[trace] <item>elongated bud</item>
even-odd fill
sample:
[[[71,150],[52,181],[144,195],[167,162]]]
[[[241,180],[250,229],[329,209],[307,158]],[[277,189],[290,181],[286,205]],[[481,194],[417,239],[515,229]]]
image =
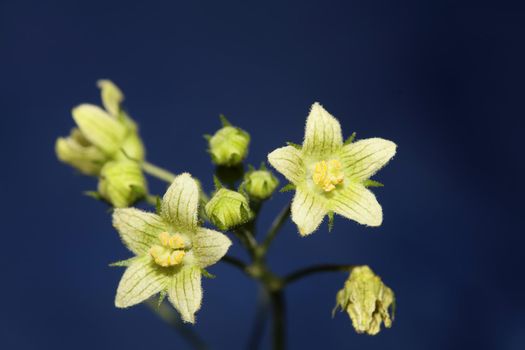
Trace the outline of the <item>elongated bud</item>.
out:
[[[271,196],[279,184],[278,180],[270,171],[266,170],[255,170],[247,173],[244,180],[243,185],[244,188],[250,197],[260,200],[264,200]]]
[[[221,188],[215,194],[206,205],[205,209],[207,215],[215,226],[222,230],[227,230],[233,227],[240,225],[249,221],[252,215],[247,198],[238,192]]]
[[[121,104],[124,99],[124,96],[121,90],[110,80],[102,79],[97,81],[97,85],[101,91],[101,97],[102,103],[107,112],[116,118],[118,116],[121,108]]]
[[[380,331],[382,322],[387,329],[392,326],[394,304],[395,300],[393,291],[382,282],[379,276],[375,275],[373,271],[367,266],[360,266],[354,268],[344,286],[337,294],[336,299],[336,307],[334,311],[338,308],[347,312],[352,321],[353,326],[358,333],[366,333],[370,335],[375,335]]]
[[[127,134],[127,130],[125,126],[107,113],[102,109],[94,105],[84,104],[73,109],[72,113],[73,117],[84,137],[92,144],[104,152],[107,156],[113,156],[120,148]]]
[[[69,137],[61,137],[57,139],[55,146],[55,151],[59,160],[74,167],[82,173],[88,175],[98,175],[103,165],[107,160],[107,156],[101,151],[90,143],[82,134],[79,129],[74,128]]]
[[[100,195],[117,208],[121,208],[129,206],[146,195],[147,191],[145,178],[143,174],[139,163],[128,160],[121,160],[119,161],[112,161],[105,164],[101,171],[98,188]]]
[[[240,164],[247,155],[250,138],[249,134],[239,128],[230,125],[226,125],[215,133],[209,140],[209,150],[213,163],[217,165],[228,166],[234,166]]]

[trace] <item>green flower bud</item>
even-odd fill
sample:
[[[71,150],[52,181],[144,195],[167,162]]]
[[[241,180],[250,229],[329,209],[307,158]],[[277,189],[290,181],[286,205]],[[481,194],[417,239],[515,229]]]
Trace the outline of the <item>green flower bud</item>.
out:
[[[382,322],[386,328],[390,328],[394,317],[393,312],[395,300],[393,291],[382,282],[379,276],[375,275],[373,271],[367,266],[360,266],[353,269],[343,288],[337,293],[336,300],[336,306],[334,311],[338,308],[347,312],[352,321],[353,326],[358,333],[366,333],[370,335],[376,335],[380,330]]]
[[[250,220],[252,215],[247,198],[238,192],[221,188],[215,194],[206,205],[205,209],[207,215],[215,226],[222,230],[227,230],[233,227],[243,224]]]
[[[128,160],[115,161],[107,162],[101,170],[98,190],[101,196],[117,208],[127,207],[143,197],[147,193],[146,182],[139,163]]]
[[[278,179],[268,170],[255,170],[247,173],[244,180],[243,186],[249,196],[259,200],[264,200],[271,196],[277,187],[279,183]]]
[[[72,131],[69,137],[64,137],[58,138],[55,145],[55,149],[58,159],[63,162],[72,166],[77,169],[82,173],[88,175],[98,175],[103,165],[107,160],[107,156],[100,150],[89,142],[82,134],[79,129],[75,128]]]
[[[228,125],[226,125],[215,133],[212,137],[209,138],[209,150],[213,163],[224,166],[233,166],[241,163],[247,155],[250,138],[249,134],[238,128]]]

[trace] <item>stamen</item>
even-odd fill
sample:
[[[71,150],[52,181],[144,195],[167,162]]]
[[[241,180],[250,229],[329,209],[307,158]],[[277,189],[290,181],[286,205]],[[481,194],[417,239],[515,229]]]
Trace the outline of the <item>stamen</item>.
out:
[[[339,160],[333,160],[325,161],[325,160],[318,162],[314,165],[314,171],[312,177],[315,184],[322,188],[325,192],[329,192],[335,189],[336,185],[340,184],[344,180],[344,175],[341,170],[342,166]]]
[[[161,266],[166,267],[173,266],[181,264],[184,257],[186,253],[184,250],[186,247],[186,243],[183,237],[179,234],[170,235],[168,232],[161,232],[158,236],[159,241],[161,245],[154,245],[149,249],[149,253],[157,264]]]

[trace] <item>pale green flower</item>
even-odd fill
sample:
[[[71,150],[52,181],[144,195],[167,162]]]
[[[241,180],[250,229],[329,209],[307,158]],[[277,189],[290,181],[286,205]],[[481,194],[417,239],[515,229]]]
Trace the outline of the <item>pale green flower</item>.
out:
[[[296,191],[291,210],[292,219],[297,226],[301,235],[307,235],[315,231],[327,214],[336,213],[364,225],[379,226],[382,222],[382,210],[373,193],[366,188],[367,180],[388,162],[396,153],[396,146],[393,142],[379,138],[366,139],[347,144],[343,143],[341,128],[339,122],[318,103],[314,103],[307,119],[303,147],[291,145],[274,150],[268,156],[269,163],[285,176],[295,187]]]
[[[248,199],[243,195],[241,193],[223,188],[217,189],[217,191],[205,206],[206,214],[212,223],[221,230],[227,230],[245,223],[251,219],[252,215],[249,205]]]
[[[242,187],[250,197],[259,200],[263,200],[269,198],[273,193],[279,184],[279,180],[274,176],[272,172],[268,171],[263,165],[259,170],[252,169],[245,174],[244,180],[242,184]]]
[[[101,196],[112,204],[115,208],[123,208],[129,206],[147,194],[146,181],[140,165],[137,162],[126,159],[121,160],[111,161],[106,163],[101,170],[98,187],[98,191]]]
[[[250,140],[249,134],[240,128],[233,126],[227,121],[225,117],[221,115],[223,127],[216,132],[213,136],[206,135],[209,145],[208,153],[210,153],[213,163],[217,165],[230,167],[240,164],[248,154],[248,148]]]
[[[226,254],[231,242],[225,235],[219,232],[200,227],[198,221],[199,188],[197,183],[188,173],[177,176],[163,197],[159,215],[142,211],[134,208],[116,209],[113,215],[113,224],[119,233],[123,243],[137,256],[122,263],[128,266],[121,280],[117,290],[115,305],[120,308],[130,307],[143,301],[158,293],[167,293],[169,300],[178,311],[185,322],[195,323],[195,313],[200,309],[202,297],[201,279],[204,268],[216,263]]]
[[[102,80],[97,83],[101,89],[101,97],[106,110],[91,104],[82,104],[76,107],[72,111],[73,118],[77,125],[72,131],[69,137],[62,137],[57,139],[55,148],[58,159],[72,166],[84,174],[97,176],[106,162],[118,159],[133,159],[139,161],[144,160],[144,148],[137,131],[136,125],[121,109],[120,104],[124,97],[118,88],[111,82],[107,80]]]
[[[394,310],[395,300],[393,291],[382,282],[379,276],[375,275],[373,271],[367,266],[358,266],[353,269],[343,288],[337,293],[336,300],[336,305],[334,312],[339,308],[343,311],[347,312],[352,321],[353,326],[358,333],[366,333],[370,335],[375,335],[380,331],[382,322],[387,329],[391,327],[394,316]]]

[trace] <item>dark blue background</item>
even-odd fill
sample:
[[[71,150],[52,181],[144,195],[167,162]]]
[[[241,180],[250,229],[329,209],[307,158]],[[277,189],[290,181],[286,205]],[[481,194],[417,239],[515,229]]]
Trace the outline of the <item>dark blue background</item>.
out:
[[[379,136],[396,141],[399,146],[395,159],[376,178],[387,185],[375,191],[386,213],[383,226],[373,230],[339,218],[332,234],[325,228],[303,240],[289,223],[271,253],[271,265],[281,274],[314,262],[369,263],[397,293],[398,311],[394,327],[373,338],[355,334],[347,316],[329,317],[336,293],[346,277],[340,274],[320,275],[292,286],[287,292],[289,346],[293,349],[521,349],[525,348],[523,257],[523,123],[525,15],[521,6],[503,1],[379,1],[215,2],[49,1],[0,1],[0,146],[2,157],[2,224],[0,340],[1,349],[183,349],[187,344],[143,306],[121,311],[113,307],[114,293],[122,271],[106,264],[130,256],[117,238],[105,206],[80,194],[95,187],[94,179],[74,175],[73,170],[57,162],[53,149],[56,137],[67,134],[73,125],[69,109],[82,102],[99,103],[95,80],[110,77],[125,91],[127,108],[140,124],[150,160],[176,172],[189,171],[211,188],[211,167],[202,135],[217,129],[219,112],[250,132],[253,140],[249,161],[258,164],[269,152],[288,141],[301,142],[305,118],[311,103],[318,100],[341,121],[346,136],[355,130],[361,138]],[[232,267],[220,264],[210,270],[219,278],[204,281],[205,298],[196,329],[214,348],[235,349],[244,346],[254,312],[257,287]],[[279,193],[267,204],[262,220],[263,229],[292,195]],[[165,185],[152,180],[151,189],[161,194]]]

